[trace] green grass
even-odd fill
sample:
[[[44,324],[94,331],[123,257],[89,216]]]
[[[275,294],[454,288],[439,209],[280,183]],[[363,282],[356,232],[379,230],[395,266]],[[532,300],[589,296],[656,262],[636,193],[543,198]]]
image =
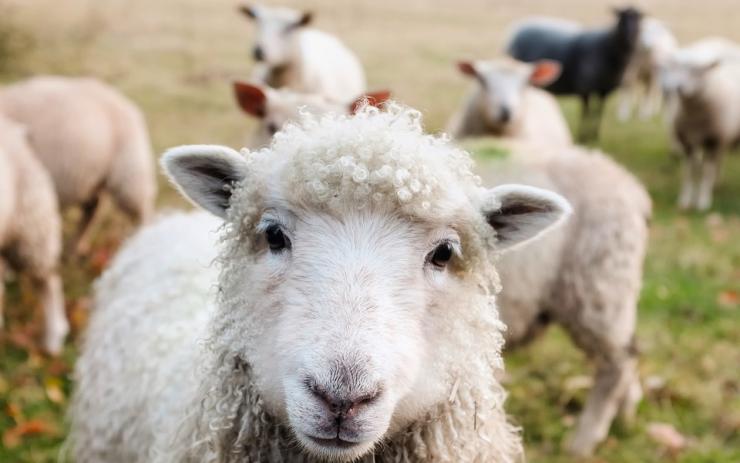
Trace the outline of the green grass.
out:
[[[740,457],[740,268],[740,155],[727,157],[711,214],[682,214],[675,209],[680,164],[670,155],[666,131],[659,119],[618,123],[610,105],[598,146],[634,172],[649,189],[655,208],[639,315],[640,372],[645,383],[662,385],[648,390],[633,428],[617,425],[592,462],[630,463],[659,461],[737,463]],[[12,27],[29,34],[32,45],[0,71],[0,80],[7,81],[35,73],[92,74],[113,83],[140,104],[147,115],[156,151],[182,143],[220,143],[241,146],[252,126],[234,107],[228,84],[232,78],[247,76],[248,30],[229,1],[172,0],[116,2],[36,0],[25,8],[15,8]],[[607,2],[564,0],[532,4],[506,0],[496,11],[483,2],[468,2],[465,9],[447,3],[436,8],[380,0],[336,4],[327,0],[309,1],[316,10],[332,9],[334,16],[320,15],[320,26],[341,33],[365,60],[372,88],[391,88],[400,99],[423,109],[431,130],[439,129],[456,106],[468,82],[453,72],[452,61],[461,56],[490,56],[512,18],[536,11],[572,15],[593,22],[599,21]],[[35,350],[38,333],[33,296],[23,282],[11,281],[6,307],[6,328],[0,339],[0,462],[55,462],[66,433],[64,415],[72,387],[70,377],[80,328],[84,325],[91,283],[126,232],[118,219],[108,219],[100,227],[92,260],[64,263],[63,270],[68,306],[76,330],[61,360],[49,360]],[[560,329],[551,329],[535,343],[508,356],[510,414],[523,426],[529,462],[571,462],[559,449],[584,401],[586,390],[566,388],[569,379],[590,374],[589,366]],[[736,26],[725,18],[733,0],[710,0],[700,21],[692,8],[657,2],[653,11],[671,19],[685,38],[711,33],[738,34]],[[669,422],[690,439],[687,450],[670,456],[646,435],[646,426],[652,422]],[[469,146],[479,157],[505,157],[505,152],[487,141]],[[161,179],[160,205],[183,205]],[[569,121],[575,127],[578,107],[574,99],[561,101]],[[388,32],[378,37],[377,24]]]

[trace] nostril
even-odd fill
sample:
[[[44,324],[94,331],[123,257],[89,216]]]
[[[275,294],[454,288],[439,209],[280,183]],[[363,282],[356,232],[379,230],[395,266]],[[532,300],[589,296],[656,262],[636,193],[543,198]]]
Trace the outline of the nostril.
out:
[[[506,107],[502,107],[500,111],[500,118],[502,122],[507,122],[509,121],[511,117],[511,113],[510,109]]]
[[[382,388],[378,386],[370,392],[359,394],[330,392],[325,388],[319,385],[315,379],[311,378],[307,378],[304,383],[312,395],[319,401],[334,415],[340,417],[348,417],[353,415],[363,407],[370,405],[376,401],[380,396],[382,392]]]
[[[256,46],[253,50],[253,56],[256,61],[263,61],[264,59],[264,53],[261,47],[260,46]]]

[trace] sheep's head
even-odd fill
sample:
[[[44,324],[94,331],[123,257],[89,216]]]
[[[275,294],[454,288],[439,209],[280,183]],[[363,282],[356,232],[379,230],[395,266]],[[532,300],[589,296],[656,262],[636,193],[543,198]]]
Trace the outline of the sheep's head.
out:
[[[677,95],[685,99],[691,99],[700,94],[705,85],[705,79],[707,75],[721,63],[720,57],[709,54],[705,55],[688,51],[679,51],[666,62],[661,68],[661,83],[665,94],[670,95]]]
[[[263,146],[268,144],[274,134],[288,122],[298,120],[302,111],[316,115],[331,113],[353,113],[361,102],[367,101],[371,104],[377,106],[381,105],[391,96],[389,91],[377,91],[358,96],[355,100],[344,103],[331,102],[321,95],[296,92],[285,89],[275,89],[258,84],[236,81],[233,85],[236,102],[246,114],[259,120],[259,126],[251,142],[253,146]]]
[[[464,75],[475,78],[480,86],[483,97],[480,103],[482,112],[488,125],[492,128],[502,130],[519,119],[524,106],[522,101],[525,88],[530,84],[543,87],[549,85],[559,77],[561,70],[561,65],[557,61],[544,60],[531,64],[522,62],[507,58],[503,59],[486,61],[458,61],[458,68]]]
[[[616,26],[616,31],[617,37],[625,51],[631,52],[637,46],[639,38],[641,21],[643,16],[642,12],[635,8],[630,7],[624,8],[614,8],[613,11],[617,19]]]
[[[256,61],[277,67],[287,65],[290,61],[295,33],[311,23],[312,17],[311,12],[301,12],[289,8],[248,5],[242,5],[239,10],[256,24],[256,37],[252,55]]]
[[[502,328],[491,291],[498,285],[493,255],[534,237],[558,223],[570,208],[559,195],[530,187],[509,185],[484,190],[471,172],[470,156],[441,139],[422,133],[418,112],[392,105],[386,113],[367,107],[354,116],[306,117],[278,132],[271,146],[261,151],[238,153],[225,147],[191,146],[177,148],[164,155],[164,166],[183,193],[195,203],[226,220],[226,240],[220,284],[222,296],[212,340],[219,352],[229,352],[251,365],[254,384],[269,411],[289,427],[306,452],[317,457],[340,461],[354,460],[450,398],[460,382],[481,383],[482,388],[496,384],[494,374],[501,365]],[[482,396],[500,405],[501,397],[486,391]],[[479,401],[478,420],[486,415],[487,406]]]

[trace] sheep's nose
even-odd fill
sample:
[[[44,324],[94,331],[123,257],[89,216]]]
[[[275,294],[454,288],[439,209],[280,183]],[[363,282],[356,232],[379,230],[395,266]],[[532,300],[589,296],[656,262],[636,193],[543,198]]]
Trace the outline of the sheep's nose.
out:
[[[253,50],[253,58],[257,61],[263,61],[264,59],[264,54],[263,50],[260,46],[256,46]]]
[[[325,406],[327,410],[335,417],[340,420],[353,417],[359,411],[364,407],[371,404],[376,401],[381,394],[382,390],[379,386],[373,388],[366,392],[361,393],[335,392],[321,386],[314,380],[309,379],[306,383],[309,390],[314,397]]]
[[[511,118],[511,112],[509,108],[504,106],[505,107],[501,107],[500,112],[500,121],[504,123],[508,122]]]

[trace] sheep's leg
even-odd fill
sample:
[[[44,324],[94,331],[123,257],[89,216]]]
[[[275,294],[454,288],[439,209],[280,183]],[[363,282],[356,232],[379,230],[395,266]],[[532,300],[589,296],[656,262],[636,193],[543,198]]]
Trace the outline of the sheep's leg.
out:
[[[684,145],[685,159],[683,165],[683,177],[681,190],[679,196],[678,204],[680,209],[686,210],[692,207],[694,203],[694,199],[696,192],[696,185],[698,176],[701,170],[702,161],[701,157],[697,151],[691,147]]]
[[[626,392],[620,404],[619,413],[621,419],[625,424],[630,425],[634,424],[638,404],[642,400],[643,396],[642,388],[637,371],[637,366],[633,366],[634,376],[632,380],[629,384]]]
[[[100,198],[97,194],[90,200],[82,205],[82,216],[79,223],[74,244],[75,254],[82,256],[86,255],[90,252],[91,244],[91,237],[94,223],[97,216],[97,212],[100,208]]]
[[[643,106],[642,105],[641,118],[644,119],[649,119],[658,113],[661,103],[662,90],[660,87],[660,83],[655,75],[651,75],[646,82],[646,93]]]
[[[69,326],[65,312],[63,291],[61,279],[57,274],[53,274],[44,278],[35,278],[34,281],[41,295],[41,299],[44,317],[44,321],[45,327],[43,345],[47,353],[54,355],[58,355],[62,350],[65,338],[69,331]]]
[[[705,154],[701,167],[701,178],[699,183],[695,206],[697,210],[703,211],[707,210],[711,206],[714,187],[719,171],[721,156],[718,149],[708,149]]]
[[[590,392],[574,433],[568,444],[568,451],[575,455],[584,456],[591,455],[598,444],[606,438],[610,427],[619,409],[624,407],[626,395],[634,385],[637,376],[636,369],[636,358],[625,357],[620,359],[614,358],[605,358],[597,363],[597,370],[594,385]],[[640,397],[630,397],[631,402]],[[634,406],[637,402],[632,402],[629,406]],[[628,412],[633,413],[634,408]]]
[[[621,90],[619,95],[618,118],[620,121],[625,122],[630,119],[634,108],[638,99],[636,86],[636,82],[631,82]]]
[[[579,128],[578,141],[582,143],[587,141],[588,137],[588,127],[590,119],[590,95],[586,93],[581,95],[582,106],[581,117]]]
[[[4,326],[4,309],[5,287],[5,264],[1,256],[0,259],[0,331]]]

